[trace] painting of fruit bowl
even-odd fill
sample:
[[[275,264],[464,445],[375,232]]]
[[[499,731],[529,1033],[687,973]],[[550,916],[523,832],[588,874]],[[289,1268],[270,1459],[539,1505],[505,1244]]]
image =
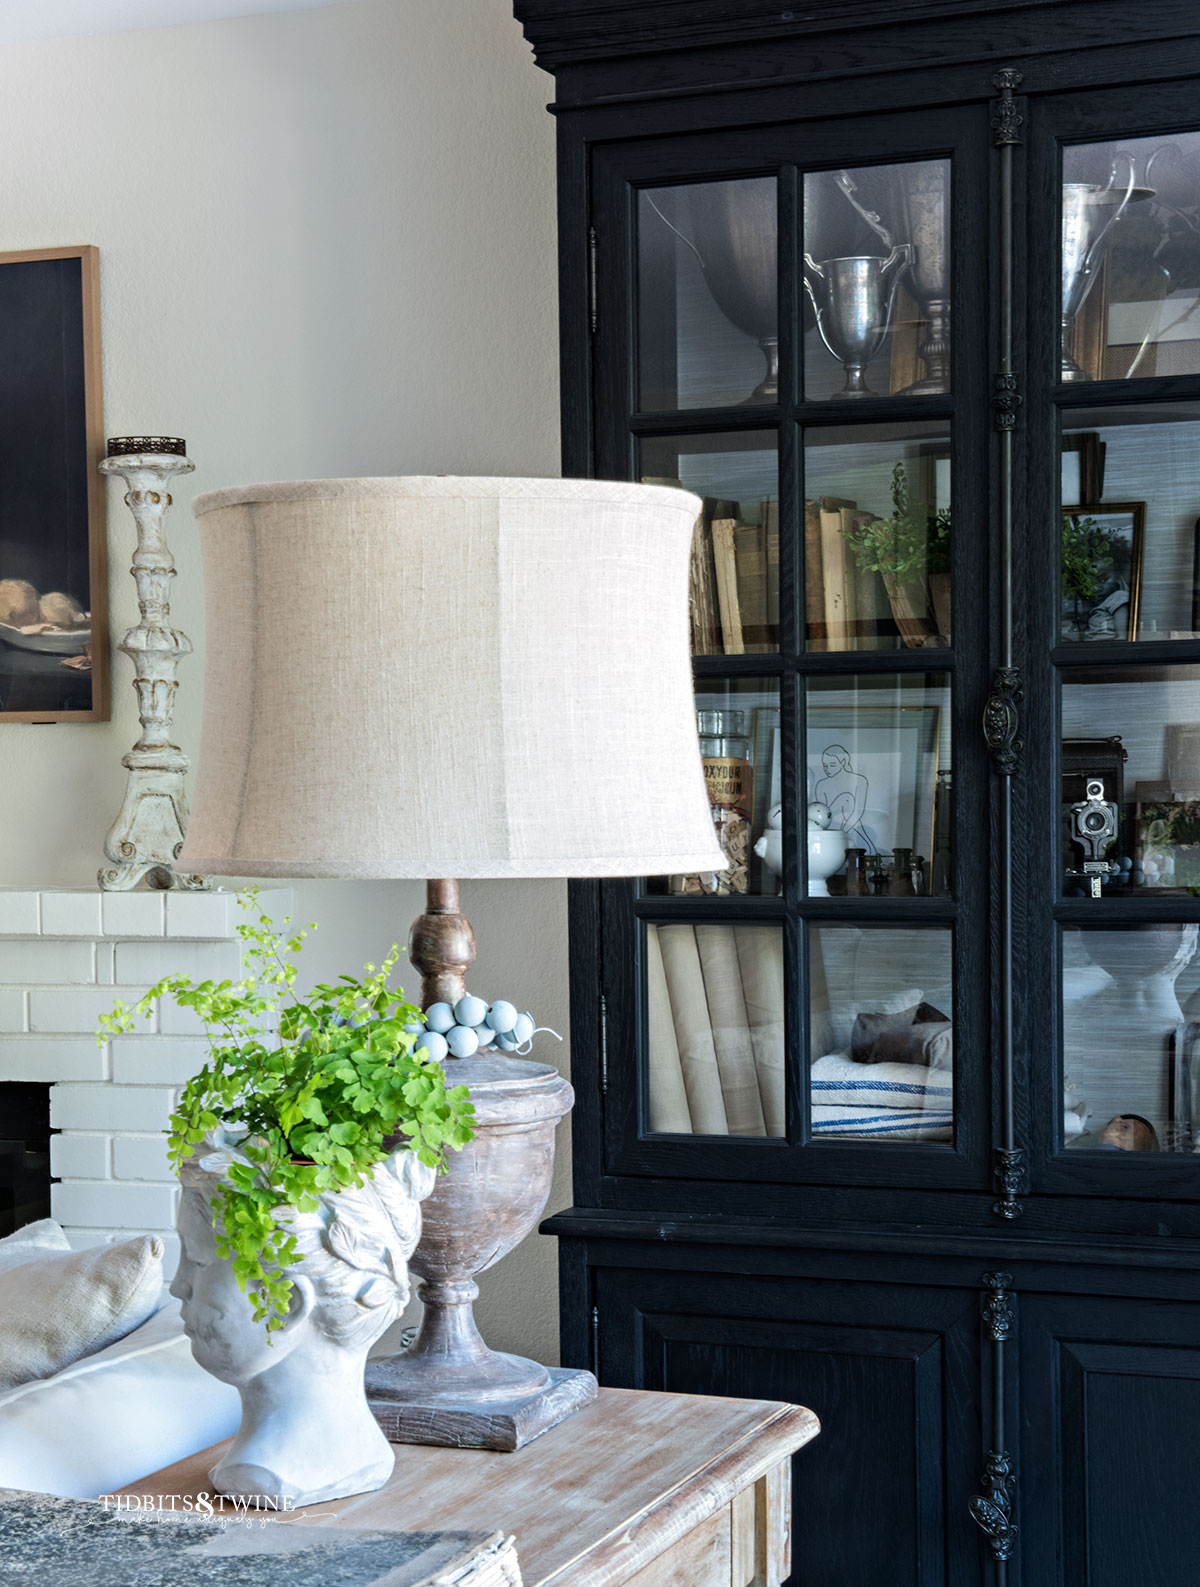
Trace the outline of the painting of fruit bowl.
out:
[[[87,649],[91,639],[90,616],[72,596],[56,590],[41,596],[30,582],[20,579],[0,579],[0,640],[19,649],[59,656],[77,655]]]

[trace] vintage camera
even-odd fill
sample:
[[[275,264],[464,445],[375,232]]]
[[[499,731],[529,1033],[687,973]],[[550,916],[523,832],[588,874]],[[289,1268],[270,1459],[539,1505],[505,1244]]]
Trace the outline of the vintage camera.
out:
[[[1105,852],[1117,837],[1119,825],[1118,807],[1115,802],[1106,799],[1104,783],[1100,778],[1088,778],[1085,786],[1086,798],[1070,805],[1066,809],[1068,837],[1082,852],[1082,870],[1067,869],[1066,878],[1087,882],[1091,898],[1101,898],[1103,878],[1118,874],[1121,868],[1118,863],[1104,858]]]
[[[1116,837],[1118,829],[1118,813],[1116,804],[1105,799],[1104,781],[1090,778],[1086,784],[1086,798],[1068,807],[1070,839],[1081,847],[1085,864],[1104,859],[1104,852]]]

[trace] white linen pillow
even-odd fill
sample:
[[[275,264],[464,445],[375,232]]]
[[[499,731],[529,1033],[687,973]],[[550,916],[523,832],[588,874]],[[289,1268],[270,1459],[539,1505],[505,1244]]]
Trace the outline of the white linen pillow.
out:
[[[0,1389],[12,1388],[34,1379],[43,1378],[125,1336],[151,1316],[158,1306],[162,1287],[164,1243],[158,1236],[139,1236],[121,1243],[61,1254],[48,1253],[0,1273]]]
[[[0,1393],[0,1486],[78,1498],[97,1498],[234,1434],[241,1417],[238,1391],[210,1375],[194,1361],[182,1329],[179,1303],[174,1301],[124,1338],[53,1376]]]
[[[10,1235],[0,1239],[0,1273],[50,1255],[65,1253],[71,1250],[69,1241],[61,1225],[49,1218],[23,1226]]]

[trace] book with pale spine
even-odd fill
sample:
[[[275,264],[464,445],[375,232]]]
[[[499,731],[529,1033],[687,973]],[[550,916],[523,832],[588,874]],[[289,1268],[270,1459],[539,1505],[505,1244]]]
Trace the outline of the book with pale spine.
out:
[[[656,1133],[692,1134],[691,1120],[658,928],[652,925],[647,927],[648,1076],[649,1093],[648,1102],[649,1128]]]
[[[806,649],[822,652],[828,649],[824,597],[824,573],[821,540],[820,505],[818,501],[811,499],[805,501],[804,524],[804,588]]]
[[[720,633],[716,595],[716,577],[710,528],[703,515],[698,518],[694,528],[691,551],[689,612],[692,655],[716,654],[721,652]]]
[[[841,503],[835,498],[822,497],[820,501],[821,546],[827,649],[838,651],[858,649],[855,626],[857,614],[854,574],[855,559],[851,548],[842,535],[843,512],[853,507],[854,503]]]
[[[698,925],[694,928],[729,1134],[736,1136],[764,1136],[766,1132],[736,943],[732,928],[724,925]]]
[[[735,532],[737,525],[733,518],[722,518],[711,521],[711,533],[716,576],[717,599],[724,654],[743,654],[745,650],[738,590]]]
[[[881,575],[870,568],[862,565],[849,537],[861,527],[877,521],[877,515],[845,507],[841,511],[843,539],[846,543],[847,560],[853,585],[855,614],[853,632],[857,642],[855,648],[866,649],[878,648],[877,640],[896,633],[890,605]]]
[[[767,592],[766,535],[763,525],[738,524],[734,532],[737,581],[744,648],[747,653],[763,653],[777,648],[769,636]]]
[[[693,1133],[723,1136],[730,1134],[695,930],[691,925],[660,926],[657,931]]]
[[[786,1059],[784,1009],[783,931],[775,927],[735,926],[733,930],[766,1132],[771,1137],[786,1136],[785,1083]]]
[[[767,624],[766,640],[768,649],[777,649],[780,645],[780,560],[779,505],[778,500],[764,500],[762,507],[762,518],[764,541]]]

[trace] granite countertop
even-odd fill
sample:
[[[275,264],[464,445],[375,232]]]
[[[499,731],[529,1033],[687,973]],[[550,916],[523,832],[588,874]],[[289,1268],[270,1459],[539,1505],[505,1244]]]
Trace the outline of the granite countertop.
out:
[[[239,1515],[204,1516],[160,1509],[118,1507],[116,1502],[68,1499],[0,1488],[0,1581],[7,1587],[169,1587],[395,1587],[421,1587],[450,1580],[465,1587],[520,1587],[513,1543],[499,1532],[401,1532],[304,1525],[301,1518],[283,1524],[251,1509]]]

